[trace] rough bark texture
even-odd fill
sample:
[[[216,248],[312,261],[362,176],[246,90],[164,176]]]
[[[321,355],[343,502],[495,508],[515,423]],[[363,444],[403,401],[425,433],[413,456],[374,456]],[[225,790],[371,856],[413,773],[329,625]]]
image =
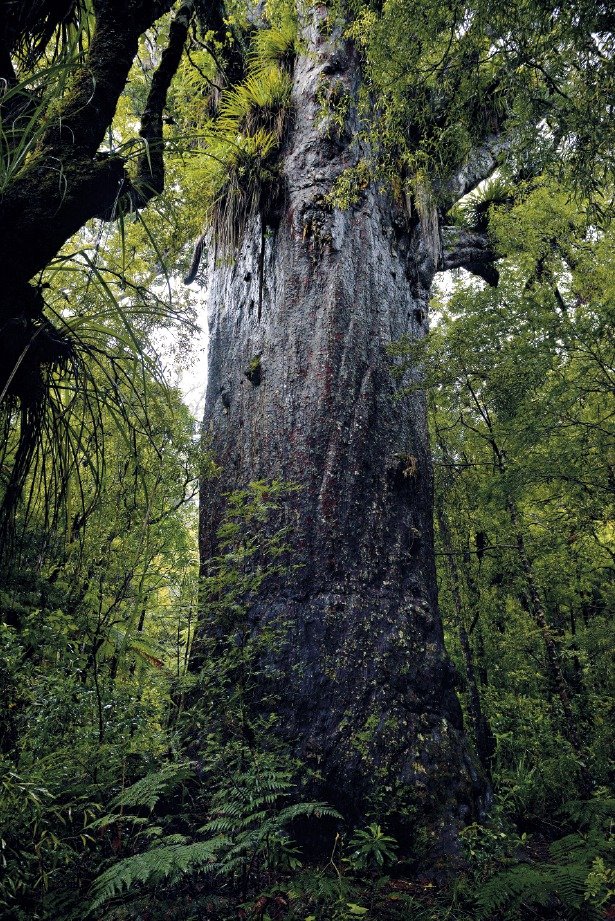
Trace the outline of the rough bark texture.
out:
[[[278,724],[298,755],[323,776],[321,793],[355,819],[374,810],[393,815],[408,847],[417,824],[429,828],[429,851],[454,849],[455,829],[475,811],[483,790],[466,751],[452,668],[446,656],[437,605],[432,532],[432,483],[424,399],[403,396],[386,347],[404,334],[424,335],[428,292],[439,257],[429,215],[414,224],[371,186],[356,206],[344,211],[328,208],[324,198],[341,172],[356,162],[356,115],[351,113],[341,132],[318,112],[323,85],[357,95],[358,67],[351,48],[319,33],[318,14],[306,32],[307,52],[296,62],[293,95],[295,119],[283,152],[284,208],[278,227],[262,235],[258,221],[248,228],[235,260],[215,264],[211,253],[205,271],[210,330],[209,377],[204,426],[223,474],[203,487],[200,550],[205,561],[216,550],[216,533],[226,493],[255,479],[278,479],[300,484],[289,515],[293,547],[301,565],[284,587],[261,597],[253,613],[256,622],[277,618],[290,622],[287,644],[273,654],[285,669]],[[250,373],[251,363],[260,355],[260,375]]]

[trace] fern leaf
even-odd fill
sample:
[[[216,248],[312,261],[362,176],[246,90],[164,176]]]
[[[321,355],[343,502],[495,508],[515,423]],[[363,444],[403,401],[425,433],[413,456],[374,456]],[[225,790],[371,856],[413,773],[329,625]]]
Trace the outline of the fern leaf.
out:
[[[91,914],[111,899],[127,892],[137,884],[149,886],[162,882],[172,883],[186,874],[204,870],[211,872],[215,869],[217,857],[221,849],[228,846],[228,840],[222,837],[208,841],[185,844],[175,843],[166,843],[174,837],[147,851],[116,862],[98,877],[92,886],[92,898],[87,912]]]
[[[193,775],[193,768],[186,762],[165,765],[157,771],[149,773],[124,790],[114,798],[111,804],[111,808],[132,807],[140,807],[147,806],[151,811],[155,807],[161,796],[178,786]]]

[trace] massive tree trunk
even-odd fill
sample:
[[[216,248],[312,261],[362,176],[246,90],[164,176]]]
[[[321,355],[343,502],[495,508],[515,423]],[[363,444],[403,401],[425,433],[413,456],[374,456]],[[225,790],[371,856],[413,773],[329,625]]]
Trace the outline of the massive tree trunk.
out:
[[[276,228],[263,227],[258,217],[248,226],[232,262],[208,257],[205,273],[210,332],[209,374],[204,428],[222,472],[217,481],[204,483],[201,510],[201,550],[204,566],[214,552],[225,493],[259,478],[299,483],[288,519],[297,568],[282,586],[263,591],[252,613],[256,623],[277,618],[290,624],[286,642],[274,655],[285,668],[285,680],[278,707],[280,731],[298,756],[323,775],[322,794],[352,817],[388,813],[399,831],[425,824],[439,847],[449,847],[458,826],[478,809],[484,790],[466,750],[452,667],[446,656],[437,604],[432,527],[432,483],[425,405],[421,395],[406,396],[394,373],[387,347],[403,335],[424,336],[428,294],[437,260],[429,214],[414,222],[372,184],[362,191],[359,204],[342,211],[329,206],[325,198],[336,178],[362,154],[353,138],[358,116],[351,111],[342,130],[319,115],[324,89],[356,99],[360,69],[351,47],[318,32],[318,13],[306,33],[307,50],[296,62],[293,93],[294,120],[282,152],[283,206]]]

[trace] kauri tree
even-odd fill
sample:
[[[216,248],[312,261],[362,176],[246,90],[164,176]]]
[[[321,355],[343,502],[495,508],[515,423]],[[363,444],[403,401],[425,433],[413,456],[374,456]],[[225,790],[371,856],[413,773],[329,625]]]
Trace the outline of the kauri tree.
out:
[[[203,277],[209,313],[210,351],[204,435],[222,469],[217,482],[203,484],[201,507],[201,559],[206,576],[228,492],[256,480],[280,480],[298,485],[283,521],[292,535],[294,570],[289,578],[263,585],[252,601],[249,617],[253,632],[284,623],[285,633],[265,659],[263,684],[254,707],[271,711],[274,729],[317,775],[321,793],[349,815],[382,815],[410,841],[421,826],[429,849],[448,848],[460,824],[485,806],[485,785],[468,759],[454,686],[456,680],[445,653],[437,604],[432,529],[432,471],[418,365],[398,375],[389,348],[399,338],[421,339],[427,331],[428,298],[436,272],[460,266],[497,285],[496,252],[488,233],[488,211],[520,183],[543,169],[571,178],[591,193],[599,174],[610,168],[605,95],[597,80],[611,81],[612,15],[601,4],[522,4],[403,2],[293,6],[264,16],[253,10],[246,28],[256,31],[246,81],[220,98],[208,149],[224,167],[209,170],[206,231],[197,248],[197,261],[205,250]],[[455,203],[498,172],[509,180],[501,192],[496,182],[468,225],[454,222]],[[594,213],[600,215],[605,203],[594,194]],[[250,82],[260,79],[260,98]]]
[[[2,181],[0,192],[0,320],[3,337],[0,394],[11,402],[7,424],[20,426],[20,442],[4,493],[6,508],[13,508],[32,452],[32,436],[49,369],[70,360],[74,344],[47,318],[41,272],[90,218],[111,220],[144,206],[164,188],[163,112],[194,14],[201,16],[206,61],[194,108],[178,103],[176,121],[206,165],[191,178],[206,225],[186,280],[193,280],[203,256],[211,338],[205,436],[221,467],[218,479],[203,484],[201,509],[201,551],[204,576],[218,548],[226,494],[255,480],[285,481],[296,487],[282,517],[293,549],[290,573],[258,584],[246,612],[251,633],[277,637],[263,653],[251,704],[312,771],[321,794],[350,815],[384,814],[407,836],[421,827],[427,851],[454,851],[458,827],[486,804],[485,785],[468,754],[437,607],[432,527],[432,478],[424,400],[412,384],[421,379],[419,366],[397,375],[388,347],[398,338],[425,336],[430,288],[437,271],[463,266],[495,285],[497,254],[488,235],[487,200],[469,227],[454,224],[454,204],[499,170],[514,184],[546,169],[590,195],[595,221],[607,210],[599,182],[612,166],[612,130],[608,107],[613,81],[613,14],[606,2],[516,3],[355,2],[331,6],[275,3],[226,10],[189,1],[177,7],[144,104],[135,158],[104,143],[141,38],[174,4],[155,0],[16,3],[4,0],[0,30]]]

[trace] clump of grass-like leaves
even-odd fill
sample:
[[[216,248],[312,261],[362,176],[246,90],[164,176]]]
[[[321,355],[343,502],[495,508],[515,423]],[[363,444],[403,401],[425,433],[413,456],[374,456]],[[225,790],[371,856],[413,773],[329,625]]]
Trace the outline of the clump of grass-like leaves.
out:
[[[279,142],[282,137],[291,89],[291,79],[289,74],[272,63],[265,68],[260,66],[255,72],[249,74],[244,82],[224,93],[220,105],[217,125],[222,132],[239,129],[248,136],[264,129]]]
[[[38,1],[13,5],[6,27],[3,23],[3,48],[9,59],[9,69],[2,72],[8,74],[0,82],[0,193],[7,189],[10,183],[36,152],[46,132],[57,117],[56,103],[70,90],[76,67],[91,36],[91,10],[85,0],[70,0],[64,3]]]
[[[291,70],[298,47],[297,32],[297,24],[294,18],[288,17],[284,21],[272,28],[260,30],[253,37],[252,51],[250,55],[251,70],[255,72],[260,66],[277,65],[287,71]]]
[[[288,24],[281,27],[264,30],[256,34],[248,62],[248,72],[243,82],[224,91],[220,101],[218,113],[207,141],[206,152],[199,182],[205,193],[205,224],[212,230],[215,241],[222,251],[231,252],[237,245],[244,227],[260,211],[265,195],[270,198],[276,182],[275,155],[281,144],[289,112],[292,81],[289,71],[295,51],[296,31],[294,25]]]
[[[212,229],[215,240],[222,251],[229,252],[236,247],[243,228],[259,210],[263,188],[275,179],[270,159],[277,146],[275,135],[261,129],[253,134],[231,137],[227,135],[216,137],[210,146],[210,154],[204,174],[208,192],[208,205],[206,211],[206,222]]]
[[[35,520],[50,537],[61,534],[69,541],[82,533],[83,527],[97,501],[105,464],[105,439],[112,427],[128,445],[133,443],[135,432],[150,433],[149,393],[155,390],[156,399],[166,399],[167,389],[162,368],[147,336],[151,323],[176,322],[173,308],[155,294],[138,285],[128,286],[125,279],[123,297],[111,274],[95,264],[86,247],[61,266],[48,270],[45,299],[40,315],[22,331],[22,339],[14,341],[20,325],[3,327],[9,363],[0,378],[0,566],[12,566],[16,531],[25,532]]]
[[[466,197],[454,210],[454,215],[456,222],[470,230],[483,231],[487,229],[489,220],[489,215],[492,208],[509,204],[512,200],[512,190],[510,180],[502,176],[495,175]]]

